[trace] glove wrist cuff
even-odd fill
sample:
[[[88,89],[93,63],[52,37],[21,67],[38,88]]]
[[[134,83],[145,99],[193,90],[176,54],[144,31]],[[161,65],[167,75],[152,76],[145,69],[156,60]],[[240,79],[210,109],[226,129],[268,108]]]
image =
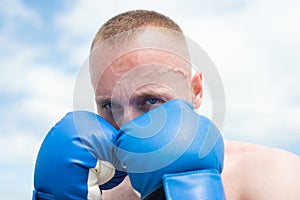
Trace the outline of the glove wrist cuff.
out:
[[[217,170],[213,169],[203,170],[193,171],[181,173],[171,174],[167,174],[163,176],[163,181],[165,196],[167,200],[184,199],[194,200],[198,199],[205,200],[225,200],[225,195],[220,174]]]

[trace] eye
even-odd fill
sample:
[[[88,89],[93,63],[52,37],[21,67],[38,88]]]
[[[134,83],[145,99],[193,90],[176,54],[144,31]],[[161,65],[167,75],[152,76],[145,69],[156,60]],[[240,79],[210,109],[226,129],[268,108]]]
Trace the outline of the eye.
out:
[[[104,109],[111,109],[112,107],[112,103],[104,103],[101,107]]]
[[[101,106],[104,110],[108,112],[112,112],[112,110],[117,111],[121,110],[122,108],[123,107],[118,104],[112,103],[103,103]]]
[[[138,105],[139,110],[144,111],[142,112],[147,112],[152,109],[156,107],[165,102],[165,101],[160,98],[156,97],[145,97]]]
[[[151,97],[147,99],[146,102],[148,104],[153,105],[163,102],[162,100],[158,98]]]

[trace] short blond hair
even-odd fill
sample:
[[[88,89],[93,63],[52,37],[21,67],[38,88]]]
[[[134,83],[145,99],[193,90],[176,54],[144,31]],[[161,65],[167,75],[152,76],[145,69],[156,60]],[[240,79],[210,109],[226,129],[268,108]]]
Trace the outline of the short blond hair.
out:
[[[118,15],[114,17],[109,20],[99,29],[94,38],[91,47],[91,51],[97,42],[98,43],[108,39],[111,37],[116,35],[120,33],[135,29],[147,27],[157,27],[169,29],[175,31],[182,33],[181,28],[173,20],[166,16],[154,11],[142,10],[136,10],[132,11],[129,11]]]

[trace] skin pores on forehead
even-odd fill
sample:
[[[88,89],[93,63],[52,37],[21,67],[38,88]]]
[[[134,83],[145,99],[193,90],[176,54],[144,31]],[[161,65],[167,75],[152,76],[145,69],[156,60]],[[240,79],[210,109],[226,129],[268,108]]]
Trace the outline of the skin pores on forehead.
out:
[[[186,61],[178,56],[166,51],[160,50],[143,49],[143,50],[134,51],[126,54],[115,60],[102,74],[95,89],[96,95],[96,99],[109,97],[113,100],[127,103],[134,94],[143,91],[145,93],[149,90],[155,90],[161,94],[165,93],[166,96],[171,96],[174,98],[179,98],[191,101],[191,90],[190,86],[191,70]]]
[[[151,49],[159,50],[164,51],[177,56],[183,58],[183,60],[189,60],[189,55],[187,45],[184,37],[182,33],[175,31],[163,28],[157,27],[144,27],[146,28],[135,29],[117,34],[106,40],[102,41],[95,42],[89,58],[90,64],[90,71],[92,82],[94,89],[97,87],[100,78],[107,67],[111,65],[117,59],[131,52],[136,51]],[[187,73],[191,71],[191,68],[189,65],[186,69]],[[157,54],[154,54],[154,58],[156,58]],[[142,58],[142,56],[137,56],[137,58]]]

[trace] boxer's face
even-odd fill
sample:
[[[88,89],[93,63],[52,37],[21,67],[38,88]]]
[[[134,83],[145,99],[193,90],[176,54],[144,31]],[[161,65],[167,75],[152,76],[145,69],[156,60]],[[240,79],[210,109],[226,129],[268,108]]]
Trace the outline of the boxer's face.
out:
[[[202,94],[201,79],[201,74],[197,74],[191,79],[191,68],[185,60],[169,52],[161,50],[147,50],[140,50],[127,53],[116,59],[109,65],[101,75],[95,90],[96,94],[96,99],[98,114],[104,118],[114,126],[118,128],[125,123],[167,101],[174,99],[184,99],[193,103],[197,108],[200,104]]]

